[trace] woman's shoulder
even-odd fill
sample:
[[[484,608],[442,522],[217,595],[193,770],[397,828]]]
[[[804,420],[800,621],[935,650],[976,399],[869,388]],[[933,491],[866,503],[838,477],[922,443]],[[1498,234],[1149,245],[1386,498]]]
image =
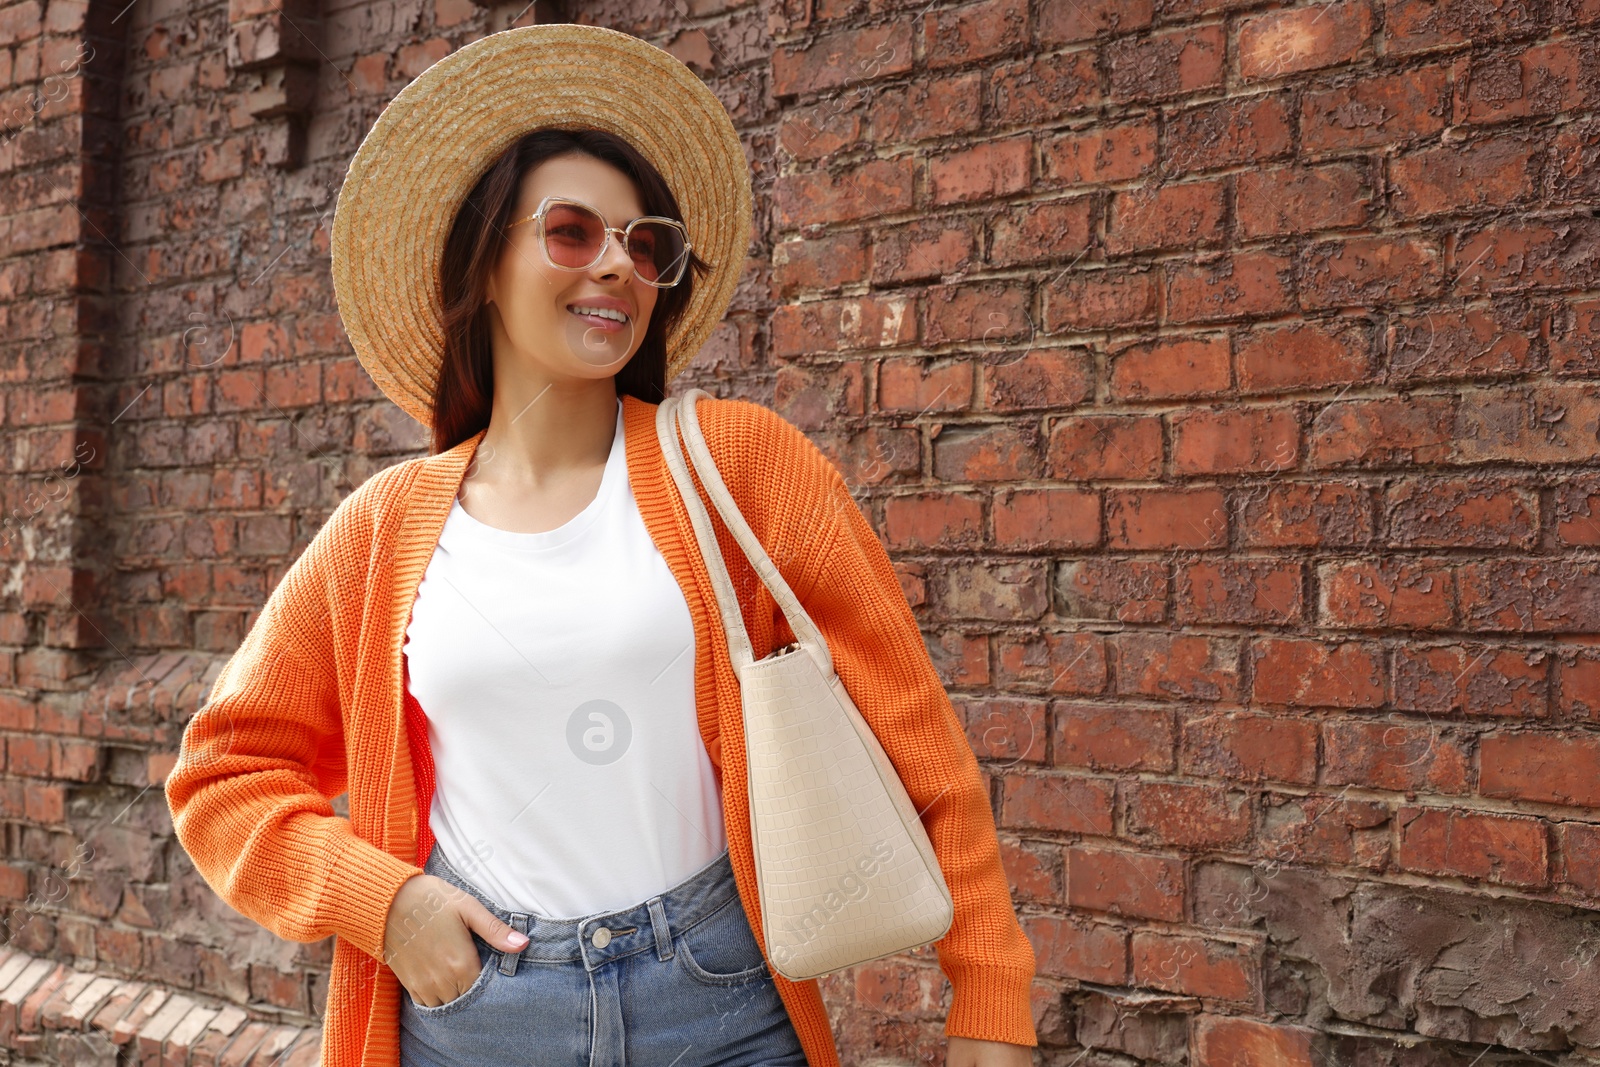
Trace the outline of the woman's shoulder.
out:
[[[800,473],[823,457],[821,451],[802,430],[782,414],[762,404],[746,399],[701,397],[695,407],[709,448],[720,462],[725,453],[730,459],[748,458],[766,478],[781,478]]]
[[[427,457],[416,457],[376,470],[341,500],[318,533],[316,540],[324,542],[324,550],[337,549],[344,553],[370,551],[375,541],[383,536],[382,531],[394,526],[394,521],[404,514],[405,504]]]

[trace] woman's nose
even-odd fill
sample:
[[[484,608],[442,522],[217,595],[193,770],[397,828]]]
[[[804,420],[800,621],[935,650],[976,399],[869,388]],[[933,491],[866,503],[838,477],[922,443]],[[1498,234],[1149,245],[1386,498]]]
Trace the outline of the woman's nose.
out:
[[[633,262],[626,249],[623,231],[612,230],[607,233],[607,242],[601,258],[596,264],[594,270],[602,276],[609,276],[613,274],[619,274],[631,281],[634,270]]]

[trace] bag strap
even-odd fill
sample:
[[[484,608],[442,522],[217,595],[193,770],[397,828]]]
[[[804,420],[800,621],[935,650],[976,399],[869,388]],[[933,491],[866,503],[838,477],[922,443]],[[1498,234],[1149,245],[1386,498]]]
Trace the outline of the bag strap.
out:
[[[734,666],[738,669],[755,660],[734,589],[710,523],[710,515],[691,481],[676,439],[681,431],[697,474],[723,520],[784,615],[798,642],[810,652],[825,676],[832,673],[832,657],[824,638],[749,526],[726,487],[701,431],[693,406],[698,399],[712,395],[696,387],[680,398],[667,398],[657,408],[657,428],[666,460],[687,508],[716,591]]]
[[[730,657],[736,670],[753,661],[752,650],[724,560],[710,525],[710,518],[690,478],[677,442],[677,397],[662,400],[657,409],[656,426],[665,458],[686,507],[714,588],[727,640]]]

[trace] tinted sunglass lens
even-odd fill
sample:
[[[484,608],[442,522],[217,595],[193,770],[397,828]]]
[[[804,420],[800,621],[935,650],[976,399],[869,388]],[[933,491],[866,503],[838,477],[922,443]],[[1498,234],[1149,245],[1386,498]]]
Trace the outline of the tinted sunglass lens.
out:
[[[629,237],[629,248],[636,270],[644,279],[662,284],[672,284],[681,272],[685,253],[685,246],[682,235],[676,227],[656,222],[640,222],[633,227]]]
[[[599,215],[585,207],[555,202],[548,207],[544,225],[546,250],[552,262],[560,266],[579,269],[587,267],[598,258],[604,237],[604,224]]]

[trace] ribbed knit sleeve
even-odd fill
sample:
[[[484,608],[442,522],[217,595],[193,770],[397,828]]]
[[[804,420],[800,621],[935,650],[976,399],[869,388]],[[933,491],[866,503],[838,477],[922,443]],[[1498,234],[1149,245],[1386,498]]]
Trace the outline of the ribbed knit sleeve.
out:
[[[327,572],[351,554],[335,534],[349,514],[342,508],[290,568],[218,678],[206,702],[184,729],[178,760],[164,785],[176,835],[201,876],[227,904],[281,937],[307,943],[336,934],[378,959],[382,957],[388,908],[403,881],[423,870],[393,857],[355,834],[347,818],[336,816],[329,801],[345,789],[347,771],[339,689],[335,679]]]
[[[1000,856],[996,828],[976,758],[928,654],[927,647],[887,555],[837,469],[799,430],[785,423],[771,431],[784,439],[779,449],[785,461],[801,465],[800,477],[784,483],[803,487],[799,496],[779,503],[785,527],[805,530],[814,551],[801,554],[796,594],[827,640],[836,672],[894,764],[921,817],[954,900],[954,923],[935,947],[941,969],[952,984],[952,999],[945,1034],[1036,1046],[1029,991],[1037,969],[1034,952],[1017,919]]]

